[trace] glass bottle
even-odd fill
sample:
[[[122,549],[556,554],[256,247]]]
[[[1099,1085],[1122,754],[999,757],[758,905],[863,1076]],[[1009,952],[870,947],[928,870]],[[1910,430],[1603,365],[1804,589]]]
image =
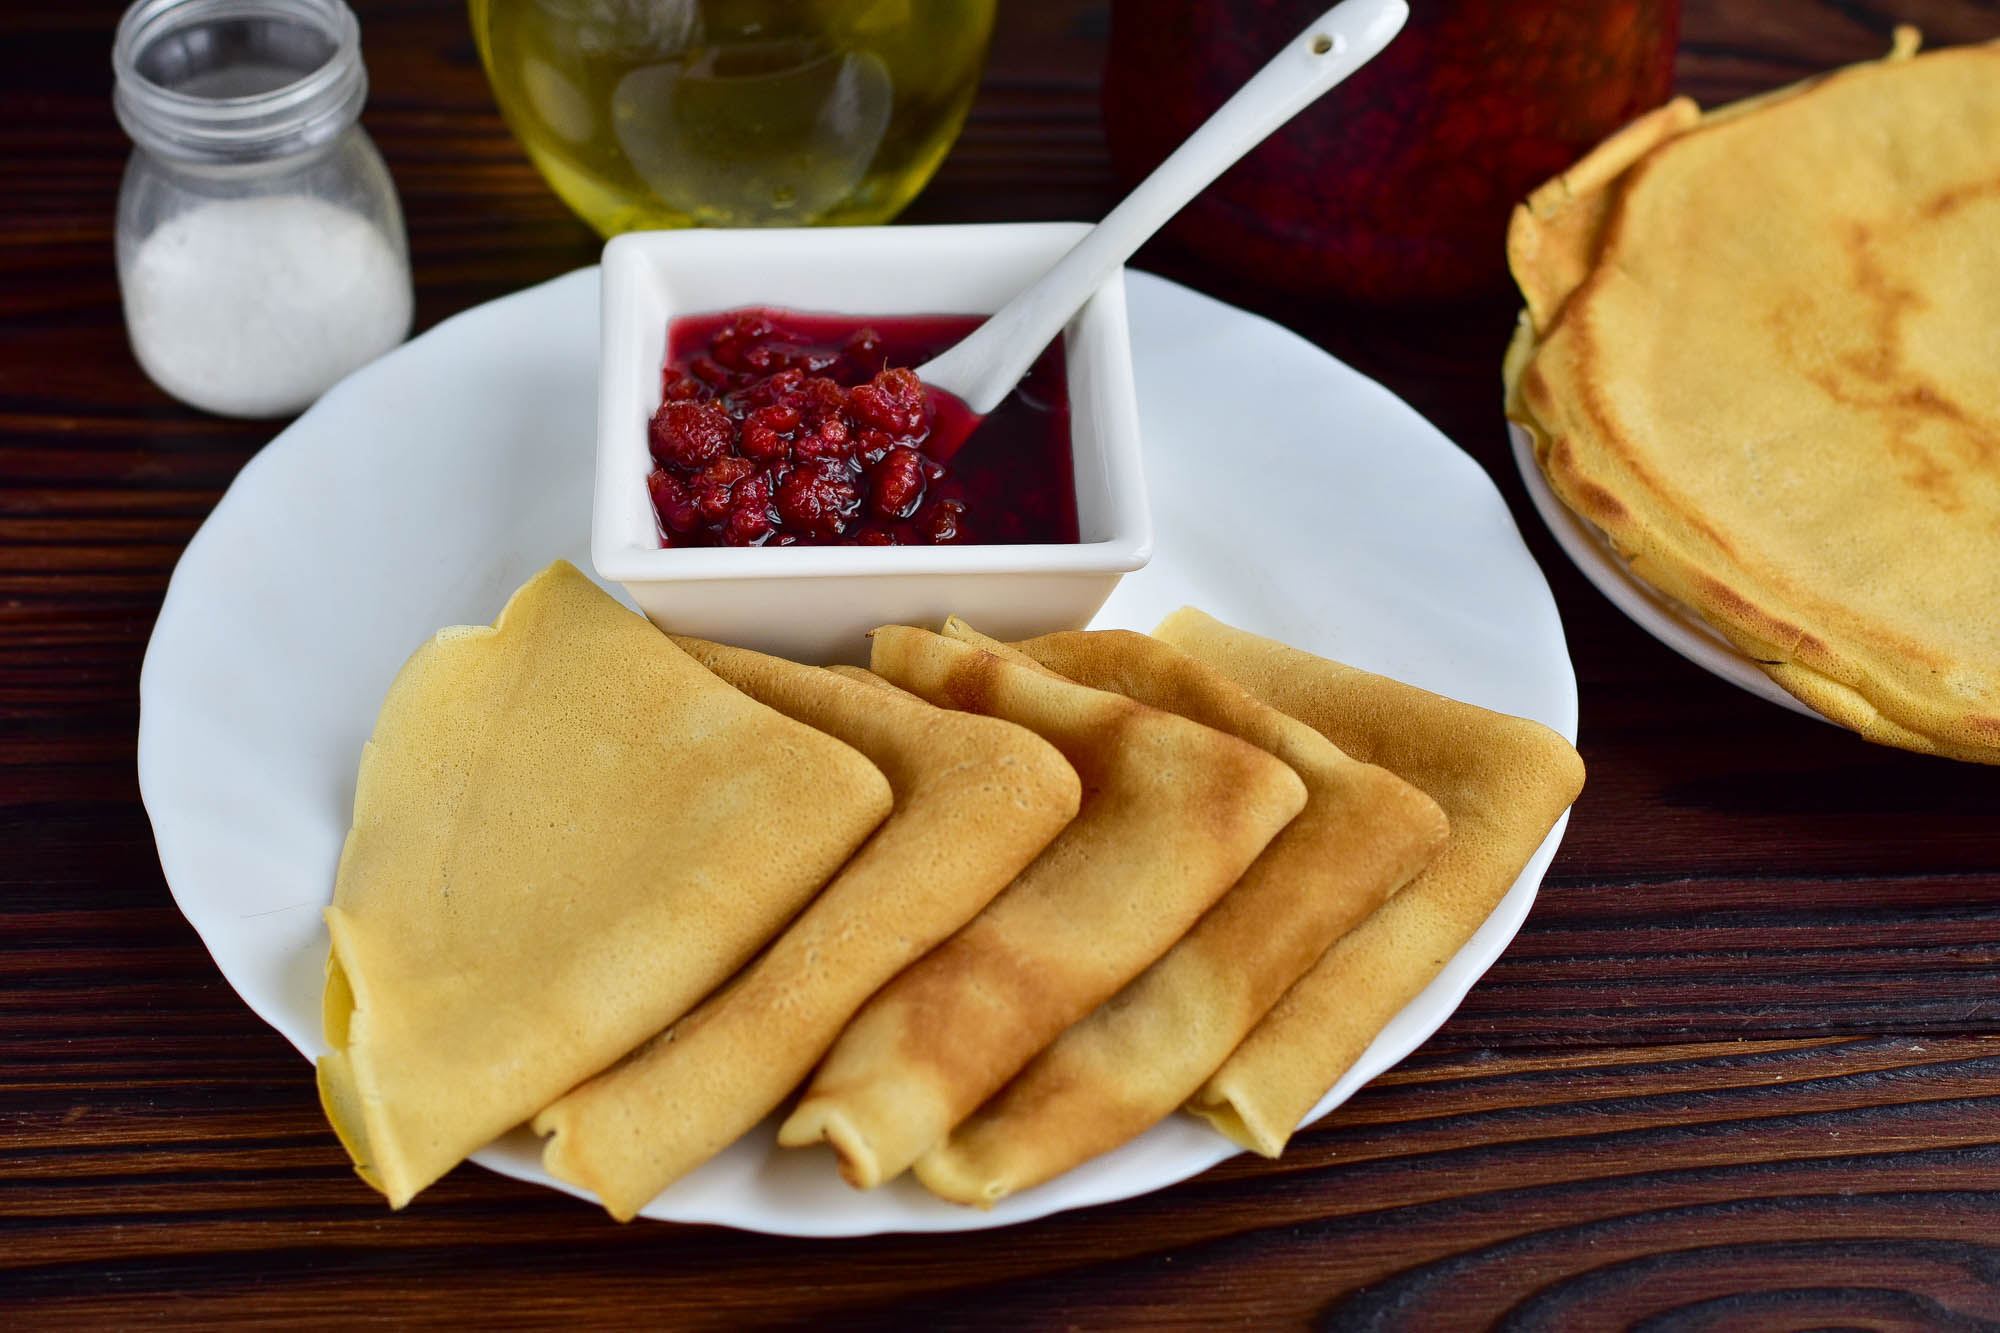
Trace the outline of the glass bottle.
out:
[[[114,109],[135,145],[122,181],[116,224],[117,263],[129,337],[139,365],[160,388],[192,405],[231,416],[266,417],[296,413],[345,375],[400,342],[408,334],[413,305],[406,236],[395,188],[381,157],[357,120],[368,90],[356,19],[343,0],[141,0],[124,14],[114,43]]]
[[[604,236],[641,227],[811,225],[886,222],[922,189],[955,140],[978,87],[996,0],[469,0],[471,25],[500,108],[537,167],[567,204]]]

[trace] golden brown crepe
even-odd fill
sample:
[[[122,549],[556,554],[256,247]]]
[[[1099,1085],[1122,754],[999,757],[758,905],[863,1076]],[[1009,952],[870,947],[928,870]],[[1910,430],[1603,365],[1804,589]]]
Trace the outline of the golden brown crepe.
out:
[[[1265,703],[1312,726],[1353,758],[1394,772],[1434,798],[1450,822],[1447,846],[1432,864],[1333,947],[1283,996],[1189,1104],[1235,1142],[1275,1157],[1305,1114],[1354,1062],[1385,1024],[1422,989],[1483,923],[1583,785],[1582,761],[1564,738],[1535,722],[1484,710],[1231,628],[1189,607],[1163,621],[1154,635],[1223,673]]]
[[[1693,100],[1682,96],[1635,119],[1558,176],[1538,187],[1513,213],[1507,237],[1508,264],[1524,297],[1523,326],[1517,333],[1516,346],[1525,354],[1555,326],[1569,297],[1581,286],[1601,257],[1605,232],[1630,171],[1657,147],[1699,126],[1713,126],[1749,115],[1813,88],[1827,76],[1818,76],[1703,113]],[[1897,26],[1887,62],[1905,61],[1917,52],[1921,34],[1913,27]],[[1517,373],[1510,367],[1506,377],[1511,390]]]
[[[698,640],[673,640],[707,668],[760,702],[852,745],[881,768],[895,792],[895,811],[790,928],[728,986],[618,1065],[577,1088],[535,1117],[535,1130],[550,1135],[543,1162],[555,1176],[591,1189],[614,1216],[626,1221],[659,1191],[740,1137],[797,1087],[869,995],[973,916],[1039,853],[1077,812],[1081,784],[1061,753],[1026,729],[998,719],[938,708],[862,672],[836,672]]]
[[[1508,261],[1525,298],[1524,317],[1536,337],[1546,334],[1560,314],[1562,306],[1597,261],[1612,200],[1608,187],[1647,152],[1697,123],[1702,115],[1694,100],[1682,96],[1646,114],[1612,136],[1567,171],[1539,187],[1514,212],[1507,237]]]
[[[862,754],[743,696],[561,561],[520,588],[493,626],[446,628],[415,653],[393,682],[361,760],[353,816],[326,919],[332,936],[323,1020],[331,1051],[318,1062],[323,1107],[362,1176],[399,1207],[467,1155],[662,1029],[739,967],[812,895],[891,809],[890,785]]]
[[[1007,719],[1035,730],[1064,753],[1083,781],[1083,803],[1077,818],[983,913],[880,991],[844,1031],[779,1135],[787,1147],[830,1141],[851,1184],[869,1187],[904,1171],[1056,1036],[1164,953],[1247,867],[1304,804],[1305,788],[1285,764],[1243,741],[1114,694],[1089,689],[924,630],[892,626],[875,632],[872,663],[878,675],[940,705]]]
[[[1057,633],[1017,645],[1028,657],[1072,680],[1127,696],[1247,740],[1287,763],[1305,782],[1308,803],[1231,888],[1172,949],[1107,1002],[1064,1032],[1005,1087],[915,1164],[920,1181],[946,1199],[987,1207],[1014,1192],[1040,1183],[1136,1136],[1176,1110],[1204,1083],[1276,1000],[1324,951],[1436,855],[1446,839],[1446,820],[1433,800],[1382,768],[1356,762],[1311,728],[1259,702],[1233,682],[1161,641],[1126,631]]]
[[[1909,57],[1905,39],[1895,55],[1687,123],[1684,109],[1655,113],[1673,122],[1626,132],[1535,197],[1516,217],[1509,249],[1529,307],[1508,362],[1509,414],[1529,432],[1553,491],[1603,531],[1637,577],[1696,611],[1791,694],[1875,741],[1982,762],[2000,762],[2000,377],[2000,247],[2000,43]]]

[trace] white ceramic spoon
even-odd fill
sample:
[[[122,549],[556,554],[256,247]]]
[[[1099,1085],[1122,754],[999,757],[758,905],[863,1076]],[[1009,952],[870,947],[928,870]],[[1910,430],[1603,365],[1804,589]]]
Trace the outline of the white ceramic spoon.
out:
[[[1287,121],[1379,53],[1401,29],[1409,15],[1406,0],[1344,0],[1313,23],[1252,78],[1040,279],[1019,294],[965,339],[917,369],[918,378],[959,398],[980,418],[991,412],[1098,286],[1207,184]]]

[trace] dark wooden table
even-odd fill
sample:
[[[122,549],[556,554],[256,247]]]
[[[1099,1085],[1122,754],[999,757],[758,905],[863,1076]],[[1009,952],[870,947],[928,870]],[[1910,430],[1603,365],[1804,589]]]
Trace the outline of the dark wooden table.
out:
[[[1457,1014],[1421,1052],[1299,1139],[1280,1163],[1237,1158],[1178,1188],[997,1233],[808,1243],[706,1228],[610,1224],[593,1208],[468,1166],[395,1217],[355,1179],[320,1116],[307,1066],[225,986],[163,884],[133,777],[138,665],[173,562],[231,478],[273,431],[180,409],[139,374],[125,345],[111,261],[113,201],[127,146],[110,114],[108,56],[116,0],[18,1],[0,17],[0,855],[0,1322],[78,1326],[404,1320],[478,1327],[511,1324],[1440,1328],[2000,1328],[2000,772],[1884,750],[1760,702],[1686,664],[1633,627],[1575,573],[1528,509],[1496,415],[1497,366],[1513,307],[1501,299],[1418,313],[1306,308],[1225,283],[1164,248],[1145,263],[1287,322],[1402,394],[1491,471],[1556,590],[1578,669],[1589,784],[1527,928]],[[409,217],[422,325],[594,259],[598,243],[543,187],[495,113],[455,0],[361,0],[374,93],[365,121],[394,169]],[[911,220],[1098,217],[1114,194],[1096,108],[1106,20],[1102,0],[1008,0],[972,123]],[[1919,21],[1939,43],[2000,36],[2000,5],[1962,0],[1688,0],[1680,83],[1709,102],[1881,51],[1893,20]]]

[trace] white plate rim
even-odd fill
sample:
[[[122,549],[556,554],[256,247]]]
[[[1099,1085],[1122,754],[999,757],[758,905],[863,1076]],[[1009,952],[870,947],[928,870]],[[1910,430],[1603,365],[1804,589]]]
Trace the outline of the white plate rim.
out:
[[[138,766],[142,797],[152,819],[162,865],[178,907],[195,927],[225,978],[257,1015],[288,1037],[309,1059],[316,1053],[287,1026],[293,1016],[273,1013],[274,997],[247,989],[204,925],[206,905],[182,868],[188,859],[171,814],[172,755],[161,750],[158,724],[163,706],[159,653],[172,641],[169,631],[202,595],[192,575],[214,544],[224,542],[231,515],[251,503],[267,478],[303,448],[324,405],[364,397],[398,359],[449,341],[482,322],[522,315],[571,288],[587,290],[595,303],[596,270],[585,269],[462,312],[346,380],[248,462],[182,555],[166,595],[142,671]],[[1457,473],[1460,485],[1481,486],[1515,547],[1495,557],[1525,561],[1539,590],[1531,594],[1552,661],[1560,660],[1561,678],[1542,682],[1554,691],[1541,719],[1574,741],[1576,733],[1576,683],[1552,597],[1486,473],[1418,415],[1377,385],[1277,325],[1156,277],[1134,273],[1134,289],[1188,305],[1191,312],[1263,331],[1258,335],[1317,359],[1342,394],[1406,418],[1407,447],[1447,451],[1434,464]],[[1420,1044],[1447,1019],[1520,928],[1568,821],[1564,814],[1495,912],[1422,994],[1399,1014],[1306,1119],[1311,1123]],[[690,1222],[711,1222],[775,1234],[826,1236],[985,1228],[1142,1194],[1177,1183],[1238,1152],[1234,1145],[1188,1122],[1173,1131],[1203,1135],[1199,1152],[1183,1143],[1175,1169],[1139,1188],[1098,1188],[1057,1198],[1056,1183],[1015,1196],[990,1213],[951,1208],[911,1226],[853,1225],[839,1216],[802,1216],[748,1221],[732,1210],[650,1206],[646,1215]],[[516,1178],[533,1179],[582,1195],[509,1159],[504,1141],[473,1159]]]

